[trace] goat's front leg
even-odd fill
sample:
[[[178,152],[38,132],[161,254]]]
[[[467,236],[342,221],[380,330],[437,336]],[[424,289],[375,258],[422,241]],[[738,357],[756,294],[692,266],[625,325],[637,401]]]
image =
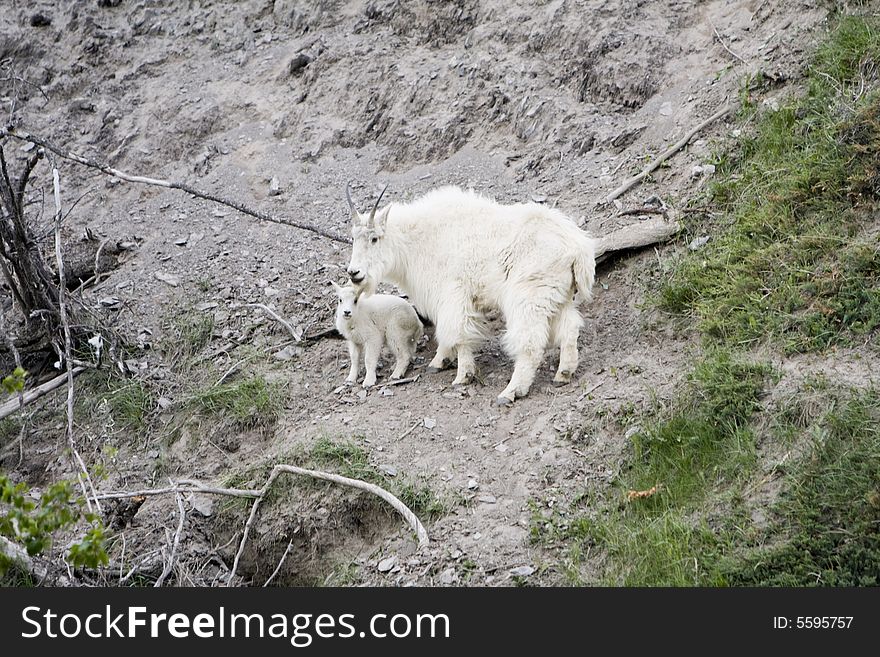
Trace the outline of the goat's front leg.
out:
[[[450,345],[442,344],[438,344],[438,348],[434,357],[428,366],[428,371],[433,373],[441,371],[449,367],[455,355],[455,349]]]
[[[350,361],[350,369],[349,374],[346,380],[346,385],[355,385],[359,371],[360,351],[359,346],[350,340],[348,342],[348,349]]]
[[[367,388],[375,385],[377,380],[376,372],[382,345],[381,340],[377,341],[371,340],[364,345],[366,375],[362,383],[363,388]]]

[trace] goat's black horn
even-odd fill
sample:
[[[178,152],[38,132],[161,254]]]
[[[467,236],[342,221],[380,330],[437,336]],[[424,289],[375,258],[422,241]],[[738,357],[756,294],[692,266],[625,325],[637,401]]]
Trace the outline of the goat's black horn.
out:
[[[371,223],[374,220],[376,212],[379,206],[381,200],[384,194],[388,187],[387,183],[383,188],[378,197],[372,210],[369,219]]]

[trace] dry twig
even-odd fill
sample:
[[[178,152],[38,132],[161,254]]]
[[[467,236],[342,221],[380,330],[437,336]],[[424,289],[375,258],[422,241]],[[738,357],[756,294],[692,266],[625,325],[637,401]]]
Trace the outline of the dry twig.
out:
[[[280,560],[278,564],[273,572],[263,585],[263,587],[268,587],[280,570],[288,555],[292,547],[292,539],[291,539]]]
[[[257,303],[249,303],[244,306],[247,307],[255,307],[260,309],[267,313],[272,318],[281,323],[290,334],[294,341],[298,343],[302,340],[302,331],[295,330],[293,326],[265,304]]]
[[[747,63],[745,59],[740,56],[729,47],[728,47],[715,26],[715,25],[709,22],[713,29],[714,36],[724,49],[726,51],[731,55],[745,65]]]
[[[664,162],[684,147],[693,137],[707,126],[725,116],[731,111],[732,107],[727,105],[691,130],[677,142],[658,157],[640,173],[627,180],[620,186],[607,195],[604,202],[609,203],[628,191],[639,183],[659,167]]]
[[[163,570],[161,574],[154,584],[156,588],[161,587],[167,577],[173,569],[175,558],[178,548],[185,520],[185,513],[184,499],[180,492],[177,492],[176,495],[179,513],[179,522],[173,540],[170,553],[165,562]]]

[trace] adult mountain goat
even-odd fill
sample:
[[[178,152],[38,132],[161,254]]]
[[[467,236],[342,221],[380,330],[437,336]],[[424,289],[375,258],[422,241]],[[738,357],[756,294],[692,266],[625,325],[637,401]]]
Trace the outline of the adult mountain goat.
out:
[[[554,380],[558,385],[569,383],[578,363],[577,340],[583,321],[576,304],[590,298],[595,274],[594,241],[561,212],[535,203],[507,205],[447,185],[407,204],[392,203],[379,210],[380,195],[369,215],[358,213],[346,189],[352,216],[353,249],[348,274],[352,282],[372,294],[381,281],[396,284],[422,314],[435,324],[438,349],[428,368],[436,372],[457,356],[458,366],[453,386],[470,384],[475,373],[474,350],[486,336],[485,312],[500,311],[507,325],[502,344],[515,363],[512,379],[496,400],[504,406],[528,394],[548,343],[560,347],[559,365]]]

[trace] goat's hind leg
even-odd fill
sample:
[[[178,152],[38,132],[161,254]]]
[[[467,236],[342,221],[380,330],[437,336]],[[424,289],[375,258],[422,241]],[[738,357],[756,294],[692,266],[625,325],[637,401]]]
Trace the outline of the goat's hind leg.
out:
[[[396,380],[403,378],[414,354],[414,349],[407,335],[389,335],[388,343],[391,350],[395,357],[395,366],[390,376],[391,379]]]
[[[551,342],[560,348],[560,355],[558,369],[553,380],[555,386],[561,386],[570,383],[573,375],[577,368],[579,358],[577,343],[580,330],[583,324],[582,316],[574,304],[567,304],[560,309],[551,322]]]
[[[473,382],[476,371],[476,366],[473,348],[469,345],[459,345],[457,352],[458,360],[457,375],[453,382],[453,387],[460,387],[468,385]]]
[[[516,309],[506,315],[507,323],[507,331],[504,339],[507,352],[515,357],[514,372],[507,387],[501,393],[495,402],[499,405],[509,405],[517,398],[526,396],[529,392],[538,368],[542,360],[549,336],[550,324],[549,316],[538,307]]]

